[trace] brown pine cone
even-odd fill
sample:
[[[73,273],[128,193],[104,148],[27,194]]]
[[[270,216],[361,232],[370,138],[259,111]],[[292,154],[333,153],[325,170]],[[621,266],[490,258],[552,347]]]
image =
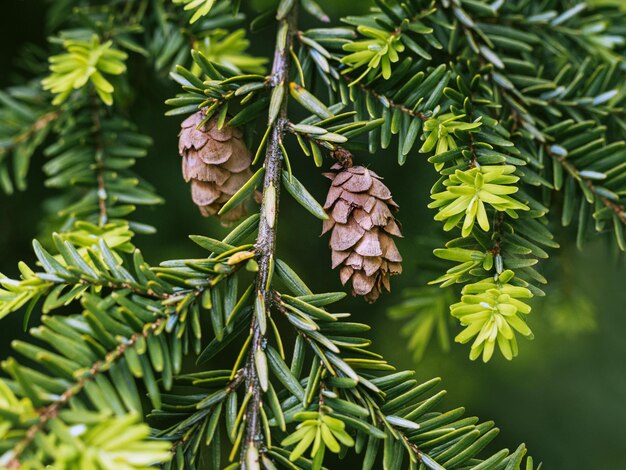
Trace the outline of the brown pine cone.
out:
[[[186,182],[191,181],[192,200],[199,208],[202,215],[206,217],[217,213],[222,207],[251,177],[251,156],[242,139],[243,134],[240,129],[230,127],[226,124],[220,129],[216,128],[217,118],[212,118],[199,129],[197,127],[205,117],[204,111],[199,111],[186,119],[181,125],[181,131],[179,135],[179,152],[183,159],[182,164],[183,176]],[[219,218],[223,222],[235,221],[245,215],[246,209],[244,204],[240,204]]]
[[[364,296],[368,302],[373,303],[379,297],[383,287],[390,291],[390,276],[401,273],[402,269],[401,263],[402,258],[391,236],[402,236],[398,223],[391,213],[399,208],[394,201],[388,188],[381,182],[382,178],[372,171],[362,166],[344,168],[336,163],[332,168],[340,171],[324,174],[333,181],[324,206],[330,218],[324,222],[323,233],[332,230],[330,244],[333,268],[340,267],[340,279],[344,285],[351,280],[352,295]]]

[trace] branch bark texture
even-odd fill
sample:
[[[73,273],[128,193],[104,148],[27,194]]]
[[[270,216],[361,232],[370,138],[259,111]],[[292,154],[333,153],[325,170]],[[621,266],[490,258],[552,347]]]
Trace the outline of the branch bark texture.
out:
[[[270,80],[275,93],[278,88],[282,88],[277,116],[273,120],[267,144],[264,164],[265,170],[263,189],[263,198],[259,228],[256,244],[257,260],[259,268],[256,283],[257,294],[263,297],[266,315],[272,301],[271,289],[270,285],[274,263],[282,166],[282,157],[281,145],[287,121],[288,87],[291,63],[290,53],[293,36],[296,31],[297,2],[293,2],[293,6],[284,18],[279,20],[275,52]],[[260,468],[259,457],[264,445],[264,437],[261,431],[261,419],[262,391],[255,359],[257,351],[264,349],[264,333],[255,314],[252,321],[251,330],[252,340],[246,366],[246,389],[251,396],[244,416],[246,429],[240,456],[242,470],[250,470]]]

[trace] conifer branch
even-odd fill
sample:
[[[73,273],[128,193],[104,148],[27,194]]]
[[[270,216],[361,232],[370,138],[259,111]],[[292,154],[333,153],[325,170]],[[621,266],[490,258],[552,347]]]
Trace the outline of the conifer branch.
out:
[[[270,80],[273,87],[273,97],[280,96],[280,100],[278,113],[272,123],[272,108],[270,104],[270,123],[272,127],[266,149],[263,199],[256,247],[259,269],[256,281],[257,294],[263,298],[266,310],[263,315],[266,315],[272,300],[271,282],[276,244],[277,220],[281,182],[282,158],[281,145],[287,122],[287,108],[288,100],[286,90],[289,80],[291,61],[290,52],[293,36],[296,31],[297,6],[294,4],[284,18],[279,21],[274,60]],[[253,337],[246,366],[246,387],[251,395],[245,415],[246,422],[245,440],[241,450],[241,464],[243,470],[250,469],[250,459],[258,462],[258,451],[262,444],[263,438],[260,430],[261,387],[255,360],[256,352],[263,349],[264,334],[255,314],[252,321],[251,332]]]
[[[223,399],[214,405],[207,408],[203,413],[208,416],[215,412],[216,407],[227,399],[228,396],[236,392],[244,381],[245,377],[245,371],[241,369],[236,372],[234,378],[225,386],[226,393]],[[194,437],[194,433],[185,432],[180,439],[178,439],[171,444],[170,452],[175,455],[178,448],[183,446]],[[182,429],[186,430],[193,427],[194,423]]]
[[[626,208],[622,205],[613,201],[607,197],[602,195],[592,181],[581,176],[577,168],[569,161],[565,157],[557,155],[552,151],[548,143],[542,143],[543,148],[547,155],[554,159],[575,179],[581,179],[595,197],[599,198],[603,205],[615,213],[615,214],[622,224],[626,225]]]
[[[53,402],[47,406],[38,411],[38,420],[30,426],[24,438],[14,447],[12,460],[6,466],[10,469],[17,469],[21,468],[20,459],[21,455],[29,446],[41,431],[43,431],[49,421],[57,417],[63,408],[70,403],[71,399],[76,396],[84,390],[88,383],[93,382],[99,374],[108,370],[115,362],[124,357],[124,353],[130,348],[134,348],[137,342],[140,337],[146,338],[160,327],[167,317],[162,317],[147,325],[141,331],[134,334],[129,338],[118,344],[116,348],[108,353],[104,361],[98,361],[89,368],[89,372],[83,375]]]
[[[599,193],[598,189],[594,183],[589,179],[582,177],[578,169],[572,162],[565,157],[558,155],[552,151],[550,143],[547,142],[545,138],[539,138],[533,135],[533,138],[540,146],[547,155],[558,162],[574,179],[581,179],[594,196],[598,197],[604,206],[614,212],[616,216],[622,224],[626,225],[626,207],[614,201]],[[512,113],[513,121],[522,127],[524,117],[518,113]],[[499,87],[504,97],[508,97],[508,93],[506,89]]]
[[[7,153],[13,150],[14,147],[22,143],[26,142],[33,137],[34,134],[46,127],[60,116],[59,111],[51,111],[43,114],[29,127],[15,137],[11,143],[11,144],[2,149],[0,153]]]
[[[369,87],[361,82],[359,82],[354,84],[366,93],[370,94],[378,100],[385,103],[390,109],[398,109],[403,113],[415,118],[418,118],[424,122],[428,120],[429,116],[422,112],[414,110],[404,105],[404,104],[393,101],[390,97],[378,92],[374,89]],[[344,80],[348,83],[354,82],[354,79],[348,75],[343,75]]]

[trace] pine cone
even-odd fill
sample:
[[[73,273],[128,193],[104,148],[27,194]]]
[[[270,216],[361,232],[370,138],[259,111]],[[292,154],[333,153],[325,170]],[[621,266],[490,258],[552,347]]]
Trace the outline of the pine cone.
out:
[[[182,164],[183,176],[186,182],[191,181],[192,200],[199,208],[202,215],[206,217],[216,214],[222,207],[251,177],[251,156],[242,139],[243,134],[240,129],[230,127],[226,124],[220,129],[216,128],[217,118],[212,118],[199,129],[197,127],[205,117],[204,111],[198,111],[180,124],[182,129],[179,135],[179,152],[183,159]],[[224,222],[235,221],[246,214],[245,204],[241,204],[219,218]]]
[[[350,279],[353,295],[363,296],[370,304],[377,300],[383,287],[390,291],[390,276],[401,273],[402,269],[401,263],[402,258],[391,236],[402,237],[399,225],[391,213],[399,208],[392,198],[390,191],[381,181],[381,177],[365,167],[359,166],[344,169],[341,165],[337,164],[332,167],[339,172],[324,174],[333,181],[324,207],[329,215],[329,219],[324,221],[323,234],[332,229],[330,244],[332,255],[332,268],[340,267],[340,280],[345,285]]]

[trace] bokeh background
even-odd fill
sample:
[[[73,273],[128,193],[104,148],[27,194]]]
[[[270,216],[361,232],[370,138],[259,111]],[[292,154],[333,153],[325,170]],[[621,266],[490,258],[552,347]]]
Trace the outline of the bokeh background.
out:
[[[450,408],[462,405],[483,420],[494,419],[502,431],[496,445],[512,448],[525,441],[533,455],[549,469],[626,469],[626,264],[602,235],[589,242],[584,253],[577,250],[571,234],[553,225],[562,247],[540,268],[553,283],[547,290],[552,301],[534,301],[530,323],[536,337],[533,341],[520,341],[520,356],[510,363],[498,356],[487,365],[468,361],[469,347],[453,344],[449,353],[444,353],[433,343],[420,363],[414,362],[400,333],[402,324],[388,317],[387,310],[400,301],[403,288],[422,286],[428,277],[421,268],[433,258],[430,250],[419,238],[439,230],[426,206],[435,174],[425,160],[414,154],[403,168],[396,166],[395,149],[372,156],[362,156],[362,160],[385,178],[401,208],[399,215],[406,237],[398,243],[405,260],[405,274],[393,280],[393,292],[372,306],[359,299],[346,299],[339,307],[372,326],[371,336],[378,351],[399,368],[416,369],[419,380],[441,375],[448,394],[443,405]],[[163,101],[176,92],[176,86],[161,77],[155,77],[148,67],[135,69],[137,95],[132,113],[141,130],[156,141],[149,157],[139,162],[138,171],[154,184],[166,203],[154,210],[141,210],[137,218],[158,228],[158,234],[135,239],[150,263],[169,258],[203,256],[201,250],[188,240],[187,234],[206,234],[217,238],[225,230],[212,220],[202,219],[190,200],[188,190],[180,175],[177,148],[178,118],[165,118]],[[34,262],[30,241],[40,233],[44,212],[43,201],[55,193],[44,188],[41,167],[44,157],[40,155],[33,160],[28,191],[8,197],[0,193],[0,273],[17,276],[17,261]],[[319,237],[321,225],[286,196],[281,202],[279,254],[299,272],[314,291],[340,290],[337,273],[331,271],[326,237]],[[26,43],[45,44],[44,16],[46,3],[39,0],[14,0],[2,2],[0,13],[0,87],[24,80],[16,60],[17,54]],[[290,153],[295,173],[321,201],[328,181],[295,146]],[[324,0],[320,2],[333,19],[367,9],[368,1]],[[0,326],[0,359],[9,355],[9,341],[22,333],[20,314],[5,319]],[[271,37],[254,38],[252,52],[267,55]],[[264,0],[250,1],[252,9],[262,6]]]

